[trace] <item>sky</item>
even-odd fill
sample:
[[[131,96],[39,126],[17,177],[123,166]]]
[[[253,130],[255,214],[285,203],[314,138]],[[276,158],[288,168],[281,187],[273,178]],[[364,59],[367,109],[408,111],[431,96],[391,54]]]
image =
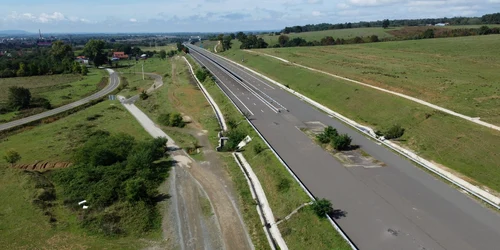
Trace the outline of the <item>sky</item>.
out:
[[[110,33],[153,32],[207,32],[267,30],[280,30],[287,26],[323,23],[337,23],[394,19],[429,18],[463,16],[480,16],[491,13],[500,12],[500,0],[331,0],[141,0],[31,0],[0,0],[0,30],[23,30],[36,33],[40,28],[42,32],[51,33],[105,32]]]

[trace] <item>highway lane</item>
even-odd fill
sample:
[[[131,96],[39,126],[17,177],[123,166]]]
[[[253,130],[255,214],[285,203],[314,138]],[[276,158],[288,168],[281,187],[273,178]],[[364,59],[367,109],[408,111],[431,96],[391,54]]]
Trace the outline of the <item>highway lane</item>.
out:
[[[346,212],[346,216],[335,220],[360,249],[497,249],[500,242],[500,216],[495,212],[483,207],[472,199],[414,166],[407,160],[370,140],[346,125],[313,108],[296,97],[235,65],[201,49],[191,46],[191,54],[200,61],[220,79],[218,84],[243,111],[248,110],[252,115],[252,123],[261,133],[308,189],[317,197],[323,197],[331,200],[335,207]],[[308,121],[319,121],[327,125],[332,125],[342,133],[347,133],[353,138],[353,142],[375,158],[387,164],[387,167],[370,169],[353,167],[345,168],[337,160],[314,143],[299,130]],[[237,75],[232,75],[198,53],[202,53]],[[277,103],[273,103],[256,89],[260,90]],[[290,111],[274,110],[281,105]]]
[[[110,76],[109,84],[101,90],[89,96],[77,101],[54,109],[38,114],[17,120],[1,124],[0,125],[0,131],[6,130],[12,128],[32,122],[38,120],[42,119],[64,112],[85,104],[90,102],[90,101],[98,99],[110,93],[116,89],[120,85],[120,80],[116,72],[108,69]]]

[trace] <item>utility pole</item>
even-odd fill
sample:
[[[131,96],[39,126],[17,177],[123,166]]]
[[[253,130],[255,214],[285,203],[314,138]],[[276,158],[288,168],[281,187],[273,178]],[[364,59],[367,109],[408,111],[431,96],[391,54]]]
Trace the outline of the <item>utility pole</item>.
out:
[[[143,80],[145,80],[144,71],[144,60],[142,63],[142,74]]]

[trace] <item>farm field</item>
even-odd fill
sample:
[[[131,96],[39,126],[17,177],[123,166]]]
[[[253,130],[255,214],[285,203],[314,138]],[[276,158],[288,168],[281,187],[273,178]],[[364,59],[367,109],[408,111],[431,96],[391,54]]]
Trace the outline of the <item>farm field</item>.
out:
[[[363,28],[341,29],[333,30],[317,31],[285,34],[292,39],[296,37],[300,37],[308,41],[319,41],[323,38],[327,36],[331,36],[335,39],[339,38],[342,39],[348,39],[353,38],[357,36],[362,37],[367,37],[373,35],[377,35],[380,39],[394,37],[387,32],[393,30],[400,28],[394,28],[384,29],[380,27],[375,27],[371,28]],[[278,41],[279,35],[269,36],[271,35],[260,35],[271,47],[279,42]]]
[[[286,59],[293,62],[402,93],[422,99],[472,117],[480,117],[482,120],[500,125],[500,71],[498,70],[500,57],[500,47],[496,45],[500,39],[500,35],[431,39],[410,41],[388,42],[357,45],[297,48],[268,49],[259,51]]]
[[[399,124],[406,129],[405,134],[398,142],[413,150],[423,157],[433,161],[475,183],[488,186],[493,190],[500,191],[500,155],[497,150],[500,146],[500,132],[492,130],[434,110],[413,102],[382,92],[373,90],[359,85],[293,66],[268,57],[246,52],[242,50],[231,50],[223,53],[225,56],[241,63],[241,58],[245,57],[245,65],[258,71],[321,103],[353,120],[382,131],[395,124]],[[316,52],[319,59],[315,65],[322,65],[321,69],[326,68],[331,69],[334,62],[328,62],[328,57],[323,57]],[[281,50],[262,50],[268,52],[276,52],[280,56],[295,53],[294,50],[304,52],[301,47]],[[358,59],[358,64],[373,62],[368,56],[362,59]],[[304,48],[310,50],[321,49],[332,50],[342,46],[332,47]],[[347,45],[344,50],[359,50],[359,46]],[[388,42],[370,46],[390,46]],[[297,55],[292,57],[293,61],[303,60]],[[306,56],[311,62],[315,60]],[[429,40],[433,42],[440,39]],[[345,60],[350,60],[349,55]],[[392,62],[387,58],[388,63]],[[347,72],[348,67],[344,66]]]
[[[177,50],[176,44],[170,44],[163,46],[154,46],[154,43],[152,43],[152,46],[139,46],[139,48],[143,51],[155,51],[160,52],[158,51],[165,50],[167,52],[171,50]]]

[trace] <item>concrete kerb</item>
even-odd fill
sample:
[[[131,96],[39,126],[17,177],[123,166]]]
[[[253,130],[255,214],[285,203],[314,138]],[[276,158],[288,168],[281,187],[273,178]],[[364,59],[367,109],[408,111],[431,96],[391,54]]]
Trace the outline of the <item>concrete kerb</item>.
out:
[[[248,50],[244,50],[251,53],[258,54],[270,57],[281,61],[288,64],[310,70],[319,73],[325,74],[329,76],[344,80],[374,89],[398,96],[429,107],[446,113],[466,120],[495,130],[500,131],[500,127],[480,120],[479,118],[475,118],[467,116],[445,108],[439,106],[422,100],[420,99],[403,94],[378,87],[358,81],[337,75],[327,72],[295,63],[289,61],[282,58],[264,53]]]
[[[300,180],[297,176],[291,169],[288,165],[275,150],[269,143],[255,126],[251,122],[246,116],[244,116],[249,125],[254,129],[267,146],[270,149],[280,162],[295,180],[309,197],[315,202],[316,199]],[[351,247],[352,249],[356,250],[358,249],[350,239],[333,219],[328,215],[327,217],[329,221],[334,228]],[[234,102],[222,88],[217,84],[216,84],[222,92],[230,101],[243,116],[244,114],[242,111]],[[215,77],[220,81],[220,78]]]
[[[429,161],[420,157],[415,153],[396,144],[388,140],[382,140],[377,136],[372,128],[361,125],[350,119],[336,112],[301,94],[288,88],[282,84],[274,80],[247,67],[226,58],[216,55],[214,55],[235,64],[273,83],[283,89],[293,94],[306,102],[349,125],[359,131],[396,152],[402,155],[421,166],[469,193],[499,210],[500,208],[500,198],[495,196],[484,190],[456,176],[449,172],[438,167]]]
[[[270,246],[272,250],[276,250],[276,243],[271,236],[272,233],[270,229],[267,225],[273,222],[266,218],[266,214],[263,209],[262,204],[263,203],[269,206],[266,198],[264,193],[264,197],[261,197],[255,193],[257,193],[255,185],[252,180],[252,176],[255,176],[251,168],[243,164],[241,159],[244,159],[244,156],[240,153],[232,153],[233,157],[243,173],[247,181],[253,200],[257,202],[256,209],[259,215],[267,239]],[[284,248],[280,245],[280,249],[288,249],[286,245],[283,240]],[[257,181],[257,185],[259,185],[261,190],[262,190],[260,183],[256,177],[255,177]],[[249,174],[249,171],[252,171],[252,175]],[[281,239],[281,234],[280,237]]]
[[[221,127],[223,131],[227,131],[228,129],[224,118],[220,109],[203,85],[198,79],[195,74],[193,69],[192,66],[187,59],[183,56],[183,58],[189,67],[192,75],[195,79],[202,92],[207,100],[211,106],[216,116],[220,126]]]

